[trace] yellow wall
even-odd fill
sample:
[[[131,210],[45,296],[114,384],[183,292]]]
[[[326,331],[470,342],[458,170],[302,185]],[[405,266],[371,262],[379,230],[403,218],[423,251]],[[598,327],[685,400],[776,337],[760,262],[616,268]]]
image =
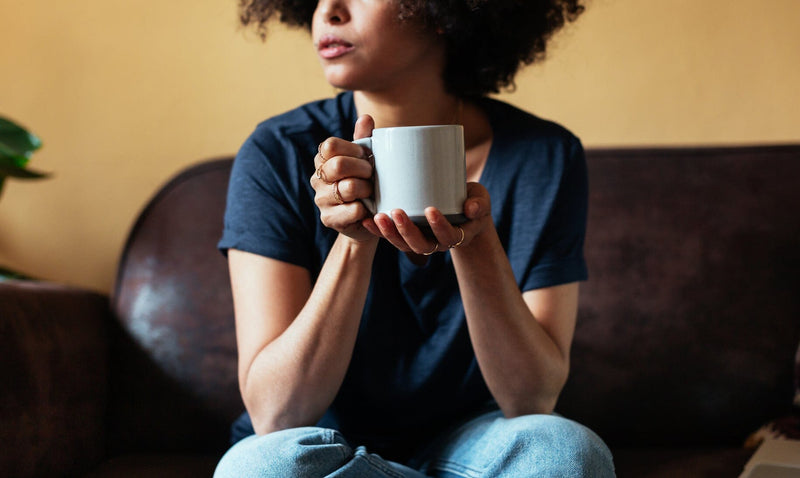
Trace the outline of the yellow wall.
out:
[[[121,246],[136,214],[160,185],[183,167],[200,159],[233,153],[259,120],[308,100],[328,96],[334,92],[323,80],[306,34],[275,28],[266,44],[236,28],[236,0],[40,0],[0,0],[0,112],[29,126],[45,140],[45,147],[33,159],[31,167],[54,172],[54,178],[36,182],[8,181],[0,201],[0,263],[39,277],[106,292],[110,290]],[[556,39],[549,62],[522,72],[516,92],[503,98],[541,115],[562,122],[582,137],[586,145],[729,144],[800,141],[800,3],[795,0],[594,0],[583,19]]]

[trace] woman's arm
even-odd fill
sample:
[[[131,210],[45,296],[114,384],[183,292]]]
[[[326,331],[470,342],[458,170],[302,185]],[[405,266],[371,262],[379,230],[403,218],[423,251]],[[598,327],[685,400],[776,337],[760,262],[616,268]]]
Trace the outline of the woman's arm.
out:
[[[569,352],[575,326],[577,311],[578,284],[574,283],[520,293],[508,259],[498,237],[490,214],[491,205],[488,193],[479,183],[469,183],[465,212],[469,221],[461,226],[463,233],[449,224],[445,217],[435,208],[426,209],[426,217],[435,236],[435,241],[423,235],[402,211],[393,211],[391,217],[384,214],[375,215],[374,225],[364,221],[364,225],[374,234],[384,237],[401,250],[411,253],[430,251],[435,243],[439,250],[445,250],[450,245],[459,244],[451,252],[466,315],[470,336],[482,374],[494,398],[506,416],[552,412],[569,370]]]
[[[323,143],[315,160],[316,171],[311,180],[323,224],[340,232],[314,284],[307,269],[281,261],[237,250],[229,250],[229,264],[234,302],[239,360],[239,380],[242,397],[258,434],[288,428],[314,424],[320,419],[337,394],[349,365],[369,285],[373,261],[378,241],[360,225],[368,212],[359,200],[371,194],[372,165],[363,159],[363,148],[348,141],[332,138]],[[356,123],[355,138],[368,136],[375,124],[366,116]]]
[[[505,416],[509,417],[533,413],[549,413],[553,411],[558,397],[566,381],[569,369],[569,352],[574,331],[577,312],[578,282],[520,293],[507,258],[493,227],[488,229],[467,245],[453,250],[452,255],[457,275],[471,340],[484,379]]]
[[[334,245],[312,290],[309,272],[301,267],[250,253],[229,250],[229,263],[234,301],[239,362],[239,380],[242,396],[257,433],[261,434],[292,427],[312,425],[320,419],[338,391],[350,361],[370,278],[372,261],[377,241],[359,243],[340,235]]]

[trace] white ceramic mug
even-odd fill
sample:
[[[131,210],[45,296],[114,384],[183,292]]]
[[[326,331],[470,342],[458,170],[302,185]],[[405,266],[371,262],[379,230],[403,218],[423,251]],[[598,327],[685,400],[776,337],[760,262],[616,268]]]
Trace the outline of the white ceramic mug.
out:
[[[373,214],[380,213],[388,214],[395,209],[402,209],[416,225],[428,226],[424,213],[426,207],[433,206],[443,213],[451,224],[459,224],[466,221],[463,211],[463,205],[466,199],[466,169],[463,127],[459,125],[431,125],[427,126],[394,127],[374,129],[371,137],[359,139],[354,142],[370,149],[374,156],[375,173],[374,190],[374,200],[363,201]]]

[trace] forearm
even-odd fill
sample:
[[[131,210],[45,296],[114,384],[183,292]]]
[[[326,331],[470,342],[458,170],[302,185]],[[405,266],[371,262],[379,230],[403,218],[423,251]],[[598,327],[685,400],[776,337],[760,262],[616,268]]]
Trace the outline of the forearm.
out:
[[[514,416],[531,413],[548,413],[552,411],[568,374],[568,347],[560,346],[536,318],[520,292],[506,255],[493,227],[488,227],[466,247],[453,249],[452,254],[466,315],[469,332],[479,366],[491,393],[506,416]]]
[[[318,421],[333,400],[340,387],[350,361],[368,288],[377,240],[358,243],[340,236],[335,243],[326,260],[309,297],[302,309],[284,332],[260,350],[242,380],[242,393],[258,434],[292,427],[312,425]]]

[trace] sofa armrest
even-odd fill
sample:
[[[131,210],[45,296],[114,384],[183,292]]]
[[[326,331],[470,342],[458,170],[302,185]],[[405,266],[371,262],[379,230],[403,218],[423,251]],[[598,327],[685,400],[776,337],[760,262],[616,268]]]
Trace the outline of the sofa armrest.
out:
[[[0,283],[0,423],[0,442],[5,450],[0,455],[0,476],[71,476],[92,469],[105,455],[105,419],[108,387],[108,334],[110,314],[108,298],[93,292],[41,282],[10,281]]]

